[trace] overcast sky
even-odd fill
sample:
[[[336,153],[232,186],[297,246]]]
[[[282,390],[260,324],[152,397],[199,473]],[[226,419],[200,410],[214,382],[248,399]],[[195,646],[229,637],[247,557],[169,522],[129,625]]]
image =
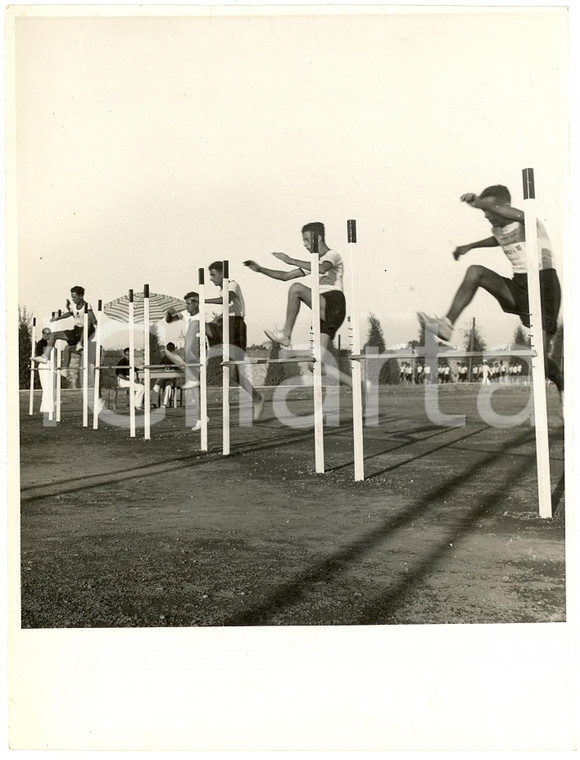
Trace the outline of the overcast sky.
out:
[[[16,116],[19,303],[40,318],[64,306],[71,285],[83,285],[93,306],[149,283],[152,291],[180,296],[197,285],[197,269],[216,259],[230,259],[232,277],[241,284],[246,302],[250,343],[264,341],[263,328],[283,325],[287,285],[252,272],[241,264],[248,258],[279,268],[270,251],[304,257],[299,228],[309,221],[324,221],[329,244],[345,257],[347,281],[351,274],[345,220],[358,220],[357,296],[360,327],[371,310],[379,317],[389,346],[418,337],[416,310],[444,312],[469,263],[484,263],[508,276],[511,268],[500,249],[474,251],[455,263],[451,254],[455,247],[490,235],[484,215],[459,202],[459,195],[501,182],[511,188],[514,205],[522,207],[522,168],[535,168],[538,211],[557,250],[560,273],[567,218],[567,49],[565,9],[492,9],[408,12],[328,12],[325,8],[229,15],[223,7],[210,14],[173,17],[24,17],[16,20]],[[504,315],[489,295],[481,292],[462,316],[457,327],[467,327],[474,316],[490,346],[510,341],[519,319]],[[306,339],[310,315],[303,314],[294,337]]]

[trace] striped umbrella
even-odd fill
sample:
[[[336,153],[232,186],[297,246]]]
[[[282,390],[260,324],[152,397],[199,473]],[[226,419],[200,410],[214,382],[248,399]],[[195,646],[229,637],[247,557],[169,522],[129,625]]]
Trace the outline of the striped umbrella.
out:
[[[149,315],[150,321],[160,321],[164,319],[168,309],[172,308],[179,312],[185,310],[185,302],[181,299],[162,294],[153,293],[149,293]],[[129,295],[124,295],[104,305],[103,310],[104,314],[113,320],[125,323],[129,323]],[[144,317],[144,292],[135,292],[133,296],[134,310],[134,319],[135,323],[143,323]]]

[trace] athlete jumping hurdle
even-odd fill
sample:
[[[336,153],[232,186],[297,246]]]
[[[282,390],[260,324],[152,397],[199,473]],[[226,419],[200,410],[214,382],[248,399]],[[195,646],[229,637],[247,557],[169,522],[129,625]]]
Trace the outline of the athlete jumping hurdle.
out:
[[[482,210],[492,229],[492,236],[479,241],[457,247],[453,253],[455,260],[475,248],[485,248],[501,246],[513,269],[513,278],[507,278],[484,266],[471,265],[454,297],[450,308],[445,317],[430,316],[418,311],[419,322],[443,341],[450,341],[456,321],[473,298],[479,288],[483,288],[495,298],[505,313],[517,314],[524,325],[530,328],[530,308],[528,302],[528,269],[525,236],[524,212],[511,206],[511,196],[508,188],[502,185],[487,187],[479,196],[473,193],[467,193],[461,196],[461,200],[474,208]],[[542,309],[542,327],[546,377],[555,384],[562,398],[564,383],[560,366],[548,355],[552,339],[557,330],[557,322],[561,299],[561,290],[558,276],[554,267],[552,246],[542,223],[537,219],[538,243],[541,249],[540,286]]]
[[[64,340],[67,344],[63,352],[61,374],[66,374],[66,369],[69,365],[71,351],[81,352],[84,348],[83,341],[83,317],[86,304],[88,313],[89,327],[89,339],[94,332],[97,322],[92,307],[84,301],[85,289],[80,286],[73,286],[70,291],[71,299],[66,301],[66,310],[63,314],[52,317],[50,321],[53,322],[72,317],[74,321],[74,328],[67,330],[52,332],[47,340],[47,344],[42,354],[35,357],[35,361],[41,363],[48,363],[51,352],[57,340]]]
[[[320,317],[321,349],[327,351],[338,330],[344,321],[346,314],[343,280],[344,265],[341,256],[327,245],[325,238],[325,228],[322,222],[313,222],[302,226],[302,238],[304,247],[311,253],[315,250],[316,241],[319,259]],[[286,347],[290,347],[292,334],[302,303],[312,310],[312,293],[310,288],[302,283],[293,283],[288,292],[286,319],[283,330],[265,330],[265,334],[274,342]],[[287,281],[304,277],[311,273],[311,262],[293,258],[281,252],[273,252],[273,257],[295,268],[288,271],[270,269],[262,266],[251,260],[243,263],[254,271],[278,280]],[[347,386],[352,387],[352,378],[336,368],[326,366],[325,372]]]

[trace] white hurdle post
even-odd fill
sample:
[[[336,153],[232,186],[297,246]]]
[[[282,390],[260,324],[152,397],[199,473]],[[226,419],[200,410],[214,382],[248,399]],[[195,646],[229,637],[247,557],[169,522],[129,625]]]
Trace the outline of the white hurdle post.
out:
[[[52,375],[53,389],[51,392],[55,394],[55,416],[56,422],[60,422],[61,418],[62,410],[62,349],[60,345],[57,347],[55,343],[54,349],[56,356],[56,374]],[[59,309],[56,315],[59,319],[62,315],[61,309]]]
[[[102,300],[99,299],[97,309],[97,322],[95,336],[95,356],[93,400],[93,430],[98,429],[100,390],[100,384],[101,360],[100,356],[101,352],[101,344]]]
[[[32,321],[31,340],[30,369],[30,382],[29,405],[29,415],[33,416],[34,410],[34,391],[35,369],[35,365],[34,358],[35,354],[36,328],[36,318],[34,317]]]
[[[532,346],[536,353],[532,358],[532,378],[538,485],[539,513],[541,518],[552,518],[552,510],[547,410],[542,316],[539,273],[540,269],[537,236],[537,221],[535,205],[534,169],[528,168],[523,170],[523,185],[525,220],[525,234],[528,270],[528,290],[530,321],[530,331]]]
[[[223,335],[222,340],[223,361],[222,374],[222,453],[225,457],[230,454],[230,367],[228,363],[230,359],[230,345],[229,310],[229,262],[224,259],[223,264],[222,299]]]
[[[151,380],[150,373],[150,303],[149,284],[144,284],[143,293],[143,304],[144,308],[143,323],[144,353],[144,381],[145,385],[144,404],[144,440],[151,440],[151,391],[150,384]]]
[[[208,451],[207,399],[207,370],[206,363],[207,359],[206,344],[205,289],[205,284],[204,269],[200,267],[198,271],[199,283],[199,331],[200,335],[199,356],[200,367],[199,370],[199,411],[201,423],[200,440],[200,451]]]
[[[47,385],[47,395],[50,395],[50,404],[48,414],[48,419],[51,423],[55,421],[55,380],[57,363],[55,347],[53,347],[49,354],[49,360],[47,366],[47,378],[45,381],[45,385]],[[52,317],[54,320],[56,313],[52,312]]]
[[[354,475],[355,481],[364,481],[364,470],[363,412],[362,405],[362,388],[361,361],[351,359],[353,412]],[[360,355],[360,339],[356,306],[356,245],[357,241],[356,220],[347,220],[347,232],[350,254],[350,304],[351,319],[350,323],[352,355]]]
[[[62,349],[60,345],[57,348],[55,345],[56,355],[56,364],[57,368],[56,379],[56,422],[61,422],[62,394]],[[59,311],[59,317],[60,315],[60,309]]]
[[[129,345],[130,357],[129,378],[130,422],[130,437],[135,437],[136,433],[135,414],[135,395],[133,391],[135,380],[135,356],[134,305],[134,292],[131,288],[128,295],[129,297]]]
[[[51,377],[53,385],[51,392],[53,394],[55,407],[55,420],[57,423],[61,421],[62,399],[62,350],[61,346],[55,344],[54,350],[55,352],[55,366],[56,372]],[[57,313],[57,317],[60,319],[62,312],[60,308]]]
[[[89,367],[89,341],[88,318],[88,305],[85,301],[83,317],[83,357],[83,371],[82,392],[83,396],[82,400],[83,410],[83,427],[88,427],[88,391],[89,385],[88,381]]]
[[[314,364],[313,385],[314,418],[315,438],[315,473],[324,473],[324,441],[323,418],[322,371],[322,364],[320,328],[320,303],[318,238],[316,232],[311,232],[312,247],[311,274],[312,323]]]

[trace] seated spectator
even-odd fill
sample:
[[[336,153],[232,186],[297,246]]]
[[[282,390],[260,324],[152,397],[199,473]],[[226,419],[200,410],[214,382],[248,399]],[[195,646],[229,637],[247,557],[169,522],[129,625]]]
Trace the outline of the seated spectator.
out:
[[[143,400],[145,392],[145,387],[143,383],[139,382],[137,372],[134,375],[135,379],[132,385],[130,378],[130,359],[129,361],[130,352],[130,348],[124,348],[124,355],[119,361],[115,370],[117,377],[118,386],[121,388],[126,388],[133,391],[135,402],[135,409],[139,411],[143,410]]]

